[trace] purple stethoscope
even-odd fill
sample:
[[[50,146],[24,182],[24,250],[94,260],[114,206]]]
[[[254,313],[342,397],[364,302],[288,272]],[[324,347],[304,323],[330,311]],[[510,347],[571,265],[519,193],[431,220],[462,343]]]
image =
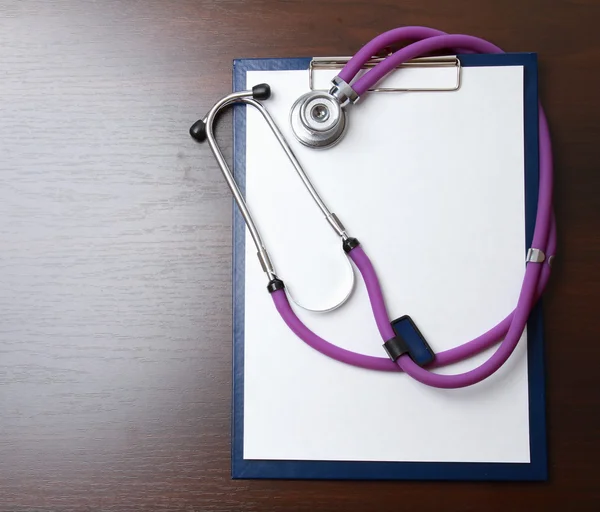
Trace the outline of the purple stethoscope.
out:
[[[493,328],[476,338],[452,349],[437,353],[434,357],[421,357],[424,353],[433,355],[412,321],[400,328],[388,316],[378,278],[371,262],[357,239],[350,236],[336,215],[329,210],[304,171],[282,133],[260,101],[270,97],[269,85],[260,84],[247,91],[233,93],[219,100],[205,117],[190,128],[190,135],[199,142],[207,140],[237,203],[257,250],[257,256],[269,280],[267,288],[281,317],[293,332],[314,349],[338,361],[366,369],[382,371],[403,371],[421,383],[438,388],[461,388],[475,384],[494,374],[508,359],[516,347],[526,326],[531,311],[547,284],[556,247],[556,231],[552,205],[552,178],[553,168],[549,130],[543,108],[539,108],[539,187],[535,229],[531,248],[527,250],[525,275],[517,304],[513,312]],[[335,232],[341,238],[344,251],[360,271],[366,286],[374,317],[388,357],[367,356],[341,348],[320,337],[305,326],[290,306],[284,283],[276,274],[259,232],[240,190],[216,142],[213,126],[217,114],[224,108],[239,103],[252,105],[262,114],[310,194]],[[345,109],[397,67],[411,59],[437,51],[450,49],[457,53],[504,53],[500,48],[482,39],[465,35],[451,35],[427,27],[402,27],[383,33],[372,40],[351,58],[335,78],[329,91],[312,91],[299,98],[292,108],[290,119],[295,138],[308,147],[325,148],[339,142],[347,126]],[[477,354],[499,342],[499,346],[489,359],[475,369],[456,375],[438,374],[429,370],[461,361]],[[390,54],[357,79],[357,74],[373,56],[401,41],[417,41]]]

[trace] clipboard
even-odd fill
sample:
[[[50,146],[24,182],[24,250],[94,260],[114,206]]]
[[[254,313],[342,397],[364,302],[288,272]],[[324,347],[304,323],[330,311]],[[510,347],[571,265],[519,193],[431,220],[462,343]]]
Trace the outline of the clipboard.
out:
[[[445,455],[436,461],[435,451],[422,456],[413,455],[405,460],[396,453],[393,457],[371,456],[366,449],[363,454],[357,447],[365,442],[365,436],[350,436],[349,446],[353,446],[353,453],[348,455],[343,451],[320,458],[317,450],[309,453],[293,452],[292,456],[278,455],[278,450],[286,451],[290,445],[304,443],[310,445],[310,437],[290,433],[289,440],[272,450],[265,449],[266,457],[257,456],[256,442],[253,455],[246,453],[249,443],[248,430],[254,435],[261,428],[261,422],[249,423],[247,413],[249,396],[248,373],[251,368],[247,361],[250,351],[246,338],[249,319],[247,315],[248,295],[248,273],[251,266],[260,267],[254,260],[248,262],[244,221],[234,205],[233,218],[233,310],[234,314],[233,357],[232,478],[399,480],[546,480],[547,472],[543,346],[543,324],[541,303],[535,307],[528,322],[526,348],[521,352],[522,369],[527,379],[522,390],[526,398],[527,442],[527,455],[519,456],[512,460],[478,460],[476,450],[462,460],[453,460],[453,454]],[[459,71],[463,87],[468,84],[469,74],[464,71],[473,68],[493,68],[512,67],[522,69],[522,153],[524,238],[522,247],[529,248],[534,229],[538,184],[538,128],[537,61],[536,54],[473,55],[458,55]],[[233,86],[235,91],[248,89],[247,78],[254,71],[303,73],[312,87],[315,62],[309,58],[288,59],[246,59],[234,61]],[[257,138],[247,132],[248,114],[244,106],[236,106],[234,110],[234,173],[242,191],[246,193],[248,155],[252,145],[258,145]],[[311,359],[312,368],[304,368],[307,376],[313,368],[328,364],[327,371],[338,376],[351,386],[352,379],[365,370],[346,368],[317,353],[318,359]],[[405,443],[428,443],[427,435],[410,439],[398,433],[401,429],[393,424],[384,424],[381,431],[373,431],[373,436],[386,437],[390,446]],[[485,392],[489,393],[492,401],[503,388],[503,384],[510,383],[510,378],[505,375],[490,383],[478,385],[488,387],[476,395],[477,400],[484,400]],[[267,355],[270,360],[285,359],[286,351],[273,345]],[[403,397],[392,392],[384,400],[378,399],[383,404],[397,403],[400,408]],[[422,390],[418,384],[408,390],[413,394],[422,394],[424,403],[431,398],[430,390]],[[321,416],[316,416],[311,423],[320,422],[325,430],[332,419],[321,409]],[[303,350],[311,350],[302,346],[303,342],[291,334],[280,343],[291,343]],[[325,175],[333,182],[344,177],[339,168],[337,173],[331,172]],[[310,166],[317,160],[305,161],[300,153],[300,160],[313,176],[315,172]],[[262,156],[269,160],[271,151],[279,151],[275,144],[271,145],[272,150],[265,150],[265,144]],[[291,429],[302,419],[290,417],[288,424],[281,423]],[[370,252],[369,243],[364,246],[371,256],[377,269],[377,251]],[[468,154],[472,142],[466,141],[459,154]],[[327,437],[331,441],[345,432],[343,428]],[[382,93],[389,102],[400,101],[392,94]],[[450,90],[445,92],[421,92],[416,94],[456,94]],[[364,310],[362,314],[367,323],[371,322],[370,311]],[[388,221],[392,233],[401,236],[401,229],[396,233],[393,221]],[[460,399],[467,407],[469,395],[468,390]],[[266,176],[264,183],[268,189],[273,177]],[[265,313],[274,329],[278,329],[269,313]],[[393,374],[394,379],[409,379],[403,374]],[[253,350],[252,365],[261,351]],[[424,111],[422,115],[435,117],[435,112]],[[429,339],[430,344],[436,351],[436,339]],[[253,386],[253,394],[258,389],[269,389],[264,386]],[[443,397],[449,401],[453,400],[451,391]],[[386,295],[394,293],[394,289],[383,289]],[[360,232],[353,233],[363,241],[364,235]],[[292,174],[293,170],[285,168],[280,172]],[[280,383],[273,381],[268,386],[277,387]],[[429,412],[424,408],[421,414],[426,418]],[[268,430],[273,421],[262,424]],[[343,151],[345,140],[336,151]],[[250,208],[253,208],[253,197],[249,197]],[[372,336],[373,344],[378,345],[376,336]],[[508,374],[514,370],[514,365],[509,365]],[[490,104],[493,111],[494,98],[490,97]],[[398,316],[412,312],[398,311]],[[286,128],[279,119],[278,123],[282,129]],[[385,275],[380,274],[380,279],[385,283]],[[403,418],[403,422],[410,422],[412,418]],[[439,422],[441,418],[432,418],[432,422]],[[280,419],[271,411],[271,418]],[[379,447],[372,452],[382,453]],[[272,194],[280,193],[275,187]],[[474,366],[471,361],[465,368]],[[269,220],[263,212],[263,220]],[[402,221],[410,224],[410,218]],[[295,152],[303,149],[294,147]],[[350,112],[351,119],[356,112]],[[262,288],[261,293],[268,295]],[[303,375],[296,371],[294,375]],[[260,340],[253,345],[260,345]]]

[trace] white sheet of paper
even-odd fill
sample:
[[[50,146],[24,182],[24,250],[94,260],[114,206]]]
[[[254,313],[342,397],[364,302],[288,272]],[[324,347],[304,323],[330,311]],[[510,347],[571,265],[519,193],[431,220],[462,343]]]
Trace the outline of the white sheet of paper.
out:
[[[265,103],[320,193],[370,257],[381,280],[388,310],[394,318],[409,313],[434,350],[439,352],[471,340],[500,321],[515,307],[525,267],[523,90],[523,67],[508,67],[468,67],[462,69],[462,87],[456,92],[374,93],[349,110],[347,134],[339,145],[324,151],[311,150],[294,141],[289,122],[290,105],[307,90],[307,71],[252,71],[247,74],[247,87],[267,81],[274,95]],[[459,390],[438,390],[419,384],[404,374],[369,371],[339,363],[311,349],[288,329],[274,308],[249,233],[246,237],[245,292],[244,459],[371,461],[520,462],[530,461],[526,339],[522,341],[508,363],[493,377],[473,387]],[[257,111],[247,107],[246,196],[279,275],[297,299],[308,306],[326,306],[343,296],[351,279],[339,238],[325,221]],[[359,272],[350,301],[333,313],[317,314],[294,308],[312,330],[342,347],[367,354],[385,357]],[[397,81],[453,82],[452,70],[403,69],[389,80]],[[489,350],[468,361],[436,371],[451,373],[462,372],[481,364],[493,352]],[[336,71],[318,71],[317,84],[327,82]]]

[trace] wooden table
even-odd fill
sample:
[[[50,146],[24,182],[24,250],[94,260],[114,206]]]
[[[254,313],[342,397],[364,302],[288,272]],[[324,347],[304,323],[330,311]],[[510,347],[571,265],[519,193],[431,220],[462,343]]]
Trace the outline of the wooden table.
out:
[[[359,511],[382,510],[597,510],[599,498],[600,280],[600,123],[600,1],[446,1],[441,0],[352,2],[328,0],[314,1],[4,0],[0,5],[0,509],[8,511],[240,510]],[[546,300],[550,482],[541,484],[251,481],[230,481],[231,328],[231,199],[210,152],[200,150],[187,136],[187,127],[230,87],[232,58],[350,54],[376,34],[392,27],[412,24],[433,26],[447,31],[480,35],[511,51],[539,51],[541,92],[553,132],[556,167],[556,209],[560,234],[560,254]],[[227,153],[231,154],[230,119],[220,129]]]

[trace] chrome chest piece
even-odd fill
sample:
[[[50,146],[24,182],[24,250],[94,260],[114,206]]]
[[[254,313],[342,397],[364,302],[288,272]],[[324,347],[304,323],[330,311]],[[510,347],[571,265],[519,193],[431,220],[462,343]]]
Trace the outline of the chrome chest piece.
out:
[[[349,102],[355,102],[358,98],[355,92],[342,80],[337,76],[334,80],[334,85],[329,92],[313,90],[299,97],[292,107],[290,114],[290,120],[293,132],[297,140],[306,146],[314,148],[328,148],[340,141],[347,127],[345,107]]]
[[[313,91],[300,96],[291,109],[290,120],[293,132],[297,140],[306,146],[314,148],[327,148],[335,144],[341,139],[346,127],[346,114],[336,99],[327,92]]]

